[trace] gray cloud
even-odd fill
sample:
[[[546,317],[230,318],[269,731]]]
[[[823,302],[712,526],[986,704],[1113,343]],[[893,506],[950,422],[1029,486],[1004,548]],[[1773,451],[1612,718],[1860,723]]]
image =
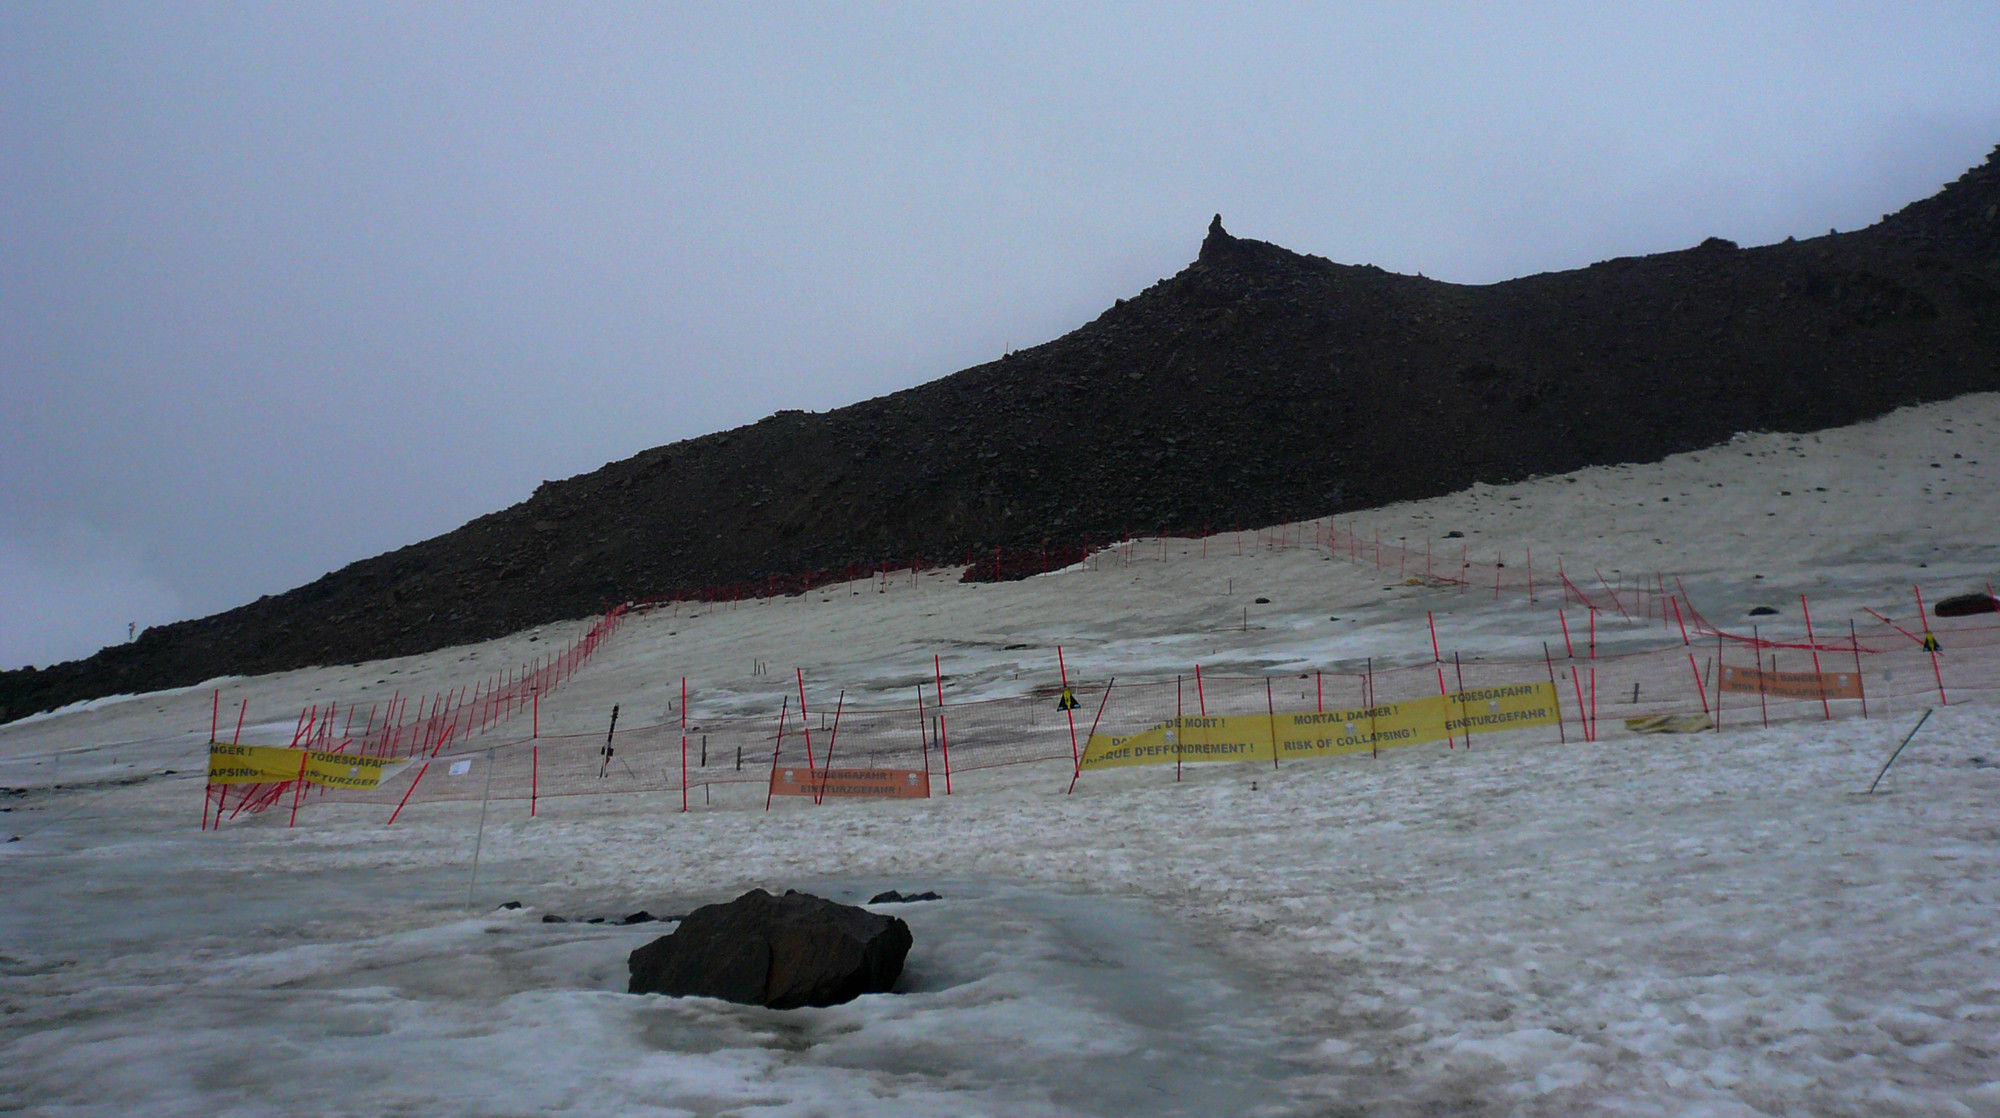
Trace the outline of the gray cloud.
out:
[[[11,664],[72,656],[107,638],[103,617],[49,620],[40,602],[58,585],[151,623],[228,607],[524,498],[538,481],[788,407],[826,408],[909,385],[1059,334],[1191,259],[1208,214],[1221,210],[1234,232],[1341,259],[1472,283],[1687,245],[1713,233],[1749,244],[1861,225],[1957,176],[2000,137],[2000,27],[1986,5],[1567,6],[1340,9],[1278,7],[1218,15],[1204,7],[621,7],[13,5],[0,10],[0,440],[0,658]]]

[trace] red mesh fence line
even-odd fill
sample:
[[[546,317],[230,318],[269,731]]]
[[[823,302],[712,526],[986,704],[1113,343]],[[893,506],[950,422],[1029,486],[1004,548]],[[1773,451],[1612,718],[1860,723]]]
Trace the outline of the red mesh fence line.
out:
[[[1491,563],[1474,557],[1468,540],[1461,538],[1425,539],[1420,547],[1405,539],[1383,540],[1378,531],[1368,535],[1330,520],[1318,543],[1335,557],[1371,564],[1403,581],[1415,580],[1464,595],[1481,594],[1496,598],[1504,594],[1569,606],[1578,606],[1633,620],[1659,622],[1664,628],[1678,632],[1677,623],[1685,621],[1690,633],[1701,631],[1699,618],[1691,612],[1677,583],[1658,572],[1638,580],[1619,574],[1614,582],[1594,567],[1586,571],[1571,571],[1559,556],[1552,566],[1545,555],[1541,568],[1536,568],[1531,549],[1523,548],[1510,565],[1504,549],[1497,550]],[[1674,613],[1677,598],[1681,613]]]
[[[540,694],[554,692],[570,679],[621,625],[629,607],[621,605],[614,607],[561,652],[508,671],[475,686],[468,696],[462,688],[424,698],[413,715],[399,692],[382,715],[379,731],[375,726],[377,712],[373,708],[359,738],[352,735],[353,711],[339,735],[334,730],[340,712],[331,704],[323,714],[316,705],[301,712],[290,747],[393,758],[435,756],[456,741],[498,728],[523,710],[533,710]],[[301,794],[296,780],[276,783],[223,786],[216,808],[216,825],[245,811],[254,814]],[[311,788],[313,799],[325,798],[326,788]],[[204,801],[204,826],[207,821],[206,803],[216,786],[210,785]]]
[[[1075,683],[1076,710],[1056,711],[1057,689],[1015,698],[882,708],[813,709],[809,728],[789,701],[780,715],[693,719],[687,728],[687,779],[681,782],[681,728],[678,723],[619,728],[606,755],[604,734],[585,734],[519,739],[491,747],[491,787],[488,793],[485,749],[446,753],[426,768],[410,766],[371,792],[335,791],[315,799],[392,804],[481,799],[520,800],[627,792],[669,793],[744,786],[759,800],[773,767],[814,771],[831,767],[927,771],[934,795],[983,771],[1024,764],[1047,764],[1065,785],[1074,771],[1070,715],[1075,714],[1074,750],[1081,753],[1091,732],[1133,735],[1181,712],[1236,715],[1361,708],[1371,686],[1376,704],[1406,701],[1492,685],[1554,681],[1559,699],[1561,726],[1507,732],[1572,742],[1592,741],[1631,718],[1707,713],[1717,730],[1790,721],[1889,715],[1922,706],[2000,694],[2000,624],[1989,618],[1937,623],[1932,629],[1944,648],[1936,655],[1885,624],[1856,630],[1857,644],[1840,650],[1818,650],[1818,673],[1861,676],[1860,698],[1833,698],[1720,691],[1721,668],[1813,673],[1815,650],[1773,640],[1754,648],[1711,636],[1628,653],[1563,656],[1552,642],[1548,658],[1497,660],[1455,658],[1383,667],[1370,673],[1345,670],[1262,676],[1216,676],[1191,670],[1178,680]],[[1452,737],[1446,748],[1478,747],[1488,734]],[[472,762],[455,777],[451,764]]]

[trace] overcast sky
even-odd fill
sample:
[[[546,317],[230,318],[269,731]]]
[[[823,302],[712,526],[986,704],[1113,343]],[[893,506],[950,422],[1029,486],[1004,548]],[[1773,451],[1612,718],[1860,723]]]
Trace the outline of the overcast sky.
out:
[[[524,499],[538,483],[788,407],[823,410],[929,380],[1067,331],[1192,259],[1211,212],[1235,233],[1346,261],[1474,284],[1727,237],[1746,245],[1861,226],[1953,179],[2000,142],[2000,19],[1993,4],[1301,5],[1215,13],[1216,4],[807,5],[90,4],[0,1],[0,655],[0,668],[79,657],[140,626],[223,610]]]

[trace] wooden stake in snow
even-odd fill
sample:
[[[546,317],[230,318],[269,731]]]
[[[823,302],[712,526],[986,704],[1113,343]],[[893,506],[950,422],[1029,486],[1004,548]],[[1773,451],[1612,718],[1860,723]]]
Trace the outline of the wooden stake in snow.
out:
[[[1112,688],[1115,684],[1115,676],[1107,684],[1105,691],[1100,701],[1100,706],[1092,724],[1089,734],[1086,738],[1086,743],[1090,737],[1094,736],[1106,705]],[[1068,792],[1072,794],[1077,781],[1080,774],[1080,762],[1074,770]]]

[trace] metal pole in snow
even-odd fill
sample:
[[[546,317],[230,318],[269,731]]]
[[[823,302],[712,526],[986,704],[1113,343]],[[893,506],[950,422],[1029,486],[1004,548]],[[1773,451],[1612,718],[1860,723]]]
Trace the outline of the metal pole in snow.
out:
[[[1467,747],[1470,750],[1472,733],[1468,710],[1465,701],[1465,688],[1459,652],[1455,651],[1454,656],[1454,663],[1456,680],[1459,687],[1459,700],[1462,728],[1466,731],[1465,735]]]
[[[929,724],[924,708],[920,681],[916,686],[917,709],[919,716],[920,742],[925,773],[927,783],[931,772],[929,762],[928,750],[929,738]]]
[[[1584,735],[1584,739],[1587,743],[1592,740],[1590,723],[1588,717],[1588,708],[1584,702],[1583,691],[1577,667],[1573,663],[1571,667],[1573,686],[1579,709],[1579,719]]]
[[[1377,710],[1375,698],[1372,664],[1372,655],[1366,659],[1366,670],[1364,702],[1368,709],[1370,722],[1371,759],[1379,758],[1379,744]]]
[[[1181,724],[1183,718],[1182,677],[1177,674],[1176,683],[1176,707],[1175,730],[1176,758],[1176,782],[1180,782],[1182,775],[1183,752],[1181,742],[1183,731]]]
[[[1724,685],[1725,671],[1723,663],[1723,634],[1718,630],[1716,637],[1717,650],[1715,660],[1717,692],[1717,697],[1714,709],[1714,729],[1718,734],[1722,727],[1725,689]]]
[[[489,748],[486,752],[486,773],[482,803],[476,835],[474,852],[468,885],[468,908],[473,907],[477,873],[483,841],[483,831],[490,799],[490,793],[494,763],[494,751]]]
[[[1270,723],[1273,745],[1273,764],[1274,770],[1279,767],[1278,754],[1279,735],[1277,729],[1272,692],[1272,684],[1270,678],[1266,675],[1267,697],[1267,713]]]
[[[1593,662],[1589,667],[1590,685],[1590,718],[1592,730],[1592,741],[1597,740],[1598,733],[1597,690],[1595,684],[1595,667]]]
[[[1858,642],[1858,636],[1854,622],[1850,618],[1850,641],[1854,656],[1857,682],[1857,687],[1861,695],[1861,712],[1864,719],[1868,717],[1865,693],[1865,682]]]
[[[937,718],[937,731],[939,739],[946,787],[946,796],[952,795],[951,771],[949,762],[948,735],[945,716],[940,705],[940,712]]]
[[[1766,687],[1763,670],[1762,644],[1758,626],[1753,624],[1753,648],[1756,656],[1757,672],[1756,677],[1763,725],[1768,729],[1768,706],[1766,696]]]
[[[1927,708],[1924,714],[1891,755],[1867,790],[1867,794],[1872,794],[1882,778],[1903,750],[1925,723],[1932,712],[1931,708]]]
[[[1559,687],[1553,672],[1552,655],[1548,643],[1544,640],[1545,665],[1551,685],[1551,693],[1558,717],[1559,737],[1560,742],[1566,744],[1566,727],[1564,726],[1560,706]]]
[[[681,677],[680,721],[682,730],[680,744],[681,786],[684,813],[688,812],[687,747],[687,704],[686,677]]]

